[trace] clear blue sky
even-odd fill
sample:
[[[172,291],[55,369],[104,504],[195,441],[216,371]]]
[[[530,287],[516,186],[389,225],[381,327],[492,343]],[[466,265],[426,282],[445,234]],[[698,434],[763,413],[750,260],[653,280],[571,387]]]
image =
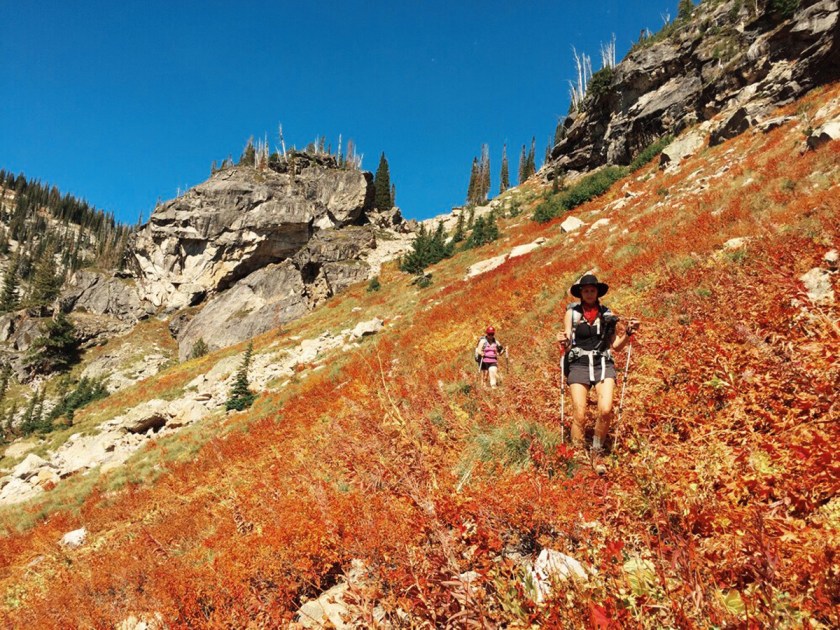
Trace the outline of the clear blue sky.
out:
[[[131,223],[142,213],[147,218],[157,199],[172,199],[178,190],[206,180],[211,162],[231,155],[237,159],[249,136],[268,135],[273,147],[279,122],[283,125],[287,143],[302,147],[321,134],[335,147],[339,134],[354,140],[364,157],[364,168],[375,172],[380,152],[386,152],[399,205],[408,218],[428,218],[464,201],[472,158],[489,143],[495,194],[503,142],[507,142],[513,180],[522,144],[536,136],[538,165],[557,119],[568,111],[568,80],[575,77],[571,46],[591,56],[595,71],[600,67],[600,44],[615,34],[619,60],[644,27],[659,31],[663,14],[675,15],[678,0],[488,1],[221,1],[4,0],[0,12],[0,167],[54,184]]]

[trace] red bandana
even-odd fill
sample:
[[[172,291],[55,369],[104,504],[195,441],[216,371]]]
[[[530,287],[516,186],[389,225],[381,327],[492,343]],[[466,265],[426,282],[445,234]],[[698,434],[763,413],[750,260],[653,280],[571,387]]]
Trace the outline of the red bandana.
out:
[[[583,315],[585,319],[589,325],[593,325],[598,317],[599,313],[599,306],[597,303],[591,307],[584,304],[582,304]]]

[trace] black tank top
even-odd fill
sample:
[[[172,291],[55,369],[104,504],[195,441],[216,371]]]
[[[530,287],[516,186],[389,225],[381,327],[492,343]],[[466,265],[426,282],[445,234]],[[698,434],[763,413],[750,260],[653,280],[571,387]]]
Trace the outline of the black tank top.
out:
[[[576,346],[583,350],[587,351],[601,349],[606,349],[600,347],[602,341],[601,332],[604,326],[603,315],[610,312],[608,308],[599,305],[601,311],[594,323],[590,325],[583,316],[580,305],[573,306],[573,319],[580,317],[580,321],[575,328],[574,337]],[[605,345],[610,340],[606,340]]]

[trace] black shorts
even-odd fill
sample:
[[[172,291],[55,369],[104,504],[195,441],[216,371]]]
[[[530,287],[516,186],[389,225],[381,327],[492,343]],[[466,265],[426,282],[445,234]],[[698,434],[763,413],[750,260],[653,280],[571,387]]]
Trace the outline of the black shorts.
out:
[[[602,367],[599,359],[594,361],[592,372],[593,374],[590,373],[589,357],[583,357],[571,364],[567,378],[567,383],[572,384],[581,384],[587,386],[591,386],[603,380],[611,378],[615,380],[617,376],[613,361],[606,360],[604,372],[602,379]],[[594,380],[590,379],[594,374]]]
[[[489,370],[490,367],[497,367],[499,363],[490,363],[482,362],[480,367],[481,371],[485,371]]]

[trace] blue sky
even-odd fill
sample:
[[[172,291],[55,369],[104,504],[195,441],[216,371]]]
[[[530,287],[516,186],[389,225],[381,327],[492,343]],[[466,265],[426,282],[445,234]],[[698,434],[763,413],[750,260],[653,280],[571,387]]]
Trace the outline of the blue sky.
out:
[[[592,57],[594,69],[600,67],[600,44],[615,34],[619,60],[644,28],[659,30],[665,14],[676,15],[677,0],[526,1],[273,1],[39,1],[3,2],[0,16],[0,167],[54,184],[129,223],[149,214],[158,199],[165,200],[209,177],[210,163],[230,155],[237,159],[249,136],[268,137],[273,146],[281,122],[288,143],[302,147],[321,134],[335,147],[339,134],[353,139],[364,158],[364,169],[375,171],[381,151],[387,154],[399,206],[409,218],[428,218],[464,201],[472,159],[489,143],[494,194],[505,141],[514,180],[521,146],[536,136],[538,165],[558,117],[568,112],[568,81],[574,77],[572,46]]]

